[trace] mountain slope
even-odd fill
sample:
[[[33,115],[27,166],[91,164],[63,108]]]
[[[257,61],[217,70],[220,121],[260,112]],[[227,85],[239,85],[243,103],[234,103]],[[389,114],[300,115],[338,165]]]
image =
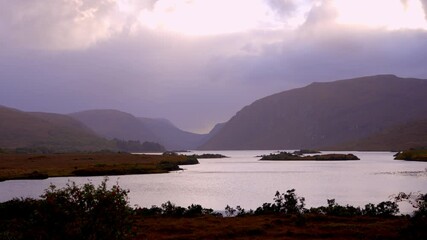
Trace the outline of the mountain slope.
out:
[[[70,116],[83,123],[98,134],[109,139],[117,138],[123,140],[138,140],[142,142],[148,141],[159,143],[169,150],[195,149],[207,140],[210,135],[208,134],[197,134],[184,131],[176,127],[169,121],[165,119],[143,118],[138,118],[130,114],[116,110],[89,110],[70,114]]]
[[[413,148],[419,148],[427,146],[427,119],[423,119],[425,120],[420,120],[408,122],[403,124],[396,125],[385,129],[368,137],[330,147],[330,149],[335,150],[363,150],[370,151],[377,150],[375,151],[381,150],[385,151],[390,150],[403,150]]]
[[[366,138],[394,126],[421,119],[427,119],[427,102],[424,98],[427,94],[427,81],[419,79],[409,79],[399,78],[393,75],[379,75],[367,77],[323,83],[314,83],[302,88],[286,91],[263,98],[242,109],[233,118],[229,120],[217,134],[201,147],[201,149],[283,149],[312,148],[325,148]]]
[[[165,119],[141,118],[139,118],[143,125],[147,127],[159,140],[160,143],[170,150],[178,150],[195,149],[199,147],[205,141],[208,136],[207,134],[197,134],[184,131],[180,129],[175,126],[169,121]]]
[[[89,111],[84,111],[70,114],[70,116],[76,119],[81,122],[94,131],[98,134],[105,137],[109,139],[117,138],[123,140],[138,140],[142,142],[148,141],[155,142],[159,142],[158,137],[153,134],[147,127],[142,124],[140,120],[134,116],[128,113],[123,112],[116,110],[87,110]]]
[[[100,137],[86,127],[81,123],[66,115],[46,113],[29,113],[10,108],[0,106],[0,148],[43,147],[58,151],[85,150],[98,150],[112,147],[111,143]]]

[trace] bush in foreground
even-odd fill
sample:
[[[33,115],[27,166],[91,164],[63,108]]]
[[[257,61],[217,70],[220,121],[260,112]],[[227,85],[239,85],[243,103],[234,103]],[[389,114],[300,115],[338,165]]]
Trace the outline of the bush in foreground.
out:
[[[130,233],[132,225],[131,219],[132,210],[129,206],[128,197],[128,191],[121,188],[116,184],[110,189],[107,188],[107,178],[100,185],[96,187],[91,183],[84,184],[83,186],[78,186],[74,183],[70,183],[65,187],[59,189],[52,185],[45,191],[40,200],[28,199],[16,199],[0,204],[0,221],[4,222],[0,228],[1,232],[0,238],[11,239],[125,239]]]
[[[148,217],[196,217],[210,215],[222,217],[220,214],[196,204],[192,204],[186,208],[177,206],[169,201],[159,207],[155,206],[148,208],[130,208],[128,198],[128,190],[121,189],[117,184],[107,189],[107,178],[98,187],[90,183],[79,186],[72,182],[63,188],[57,188],[53,185],[48,188],[39,200],[31,199],[14,199],[0,204],[0,239],[128,239],[131,235],[131,230],[134,225],[133,220]],[[355,216],[376,217],[394,217],[399,211],[397,203],[403,201],[411,203],[416,210],[412,216],[408,218],[409,222],[407,227],[403,228],[402,235],[405,239],[427,239],[427,194],[411,194],[399,193],[393,201],[382,202],[376,205],[368,204],[363,208],[348,205],[342,206],[336,203],[334,199],[327,200],[328,205],[309,209],[305,209],[305,199],[296,195],[295,188],[284,193],[276,192],[273,203],[265,203],[254,211],[252,210],[247,211],[239,206],[235,208],[226,205],[225,216],[277,215],[282,216],[291,216],[295,221],[296,227],[305,226],[306,222],[310,220],[310,216],[318,216],[351,217]]]
[[[168,201],[162,204],[161,207],[154,205],[150,208],[135,208],[135,214],[139,216],[157,216],[180,217],[194,217],[206,215],[211,215],[218,216],[222,214],[215,213],[213,209],[204,208],[200,205],[196,204],[191,205],[186,208],[178,206]]]

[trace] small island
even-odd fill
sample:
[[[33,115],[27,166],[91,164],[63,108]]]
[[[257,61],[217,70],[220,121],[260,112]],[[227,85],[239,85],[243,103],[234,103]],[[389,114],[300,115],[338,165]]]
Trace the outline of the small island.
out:
[[[185,155],[190,158],[201,159],[206,159],[223,158],[229,158],[226,156],[221,154],[206,153],[202,154],[199,154]],[[167,151],[162,154],[165,156],[178,156],[179,154],[177,152],[171,151]]]
[[[182,156],[187,156],[187,158],[197,159],[204,158],[228,158],[228,157],[221,154],[215,153],[204,153],[202,154],[196,154],[188,155],[184,155]],[[171,151],[167,151],[163,153],[163,156],[177,156],[182,155],[175,152]]]
[[[194,154],[190,156],[192,156],[199,159],[203,159],[224,158],[228,158],[227,156],[220,154],[204,153],[206,154]]]
[[[321,154],[311,155],[305,156],[287,152],[285,150],[281,152],[275,154],[263,155],[261,159],[259,160],[286,161],[339,161],[356,160],[360,160],[358,157],[352,154]]]

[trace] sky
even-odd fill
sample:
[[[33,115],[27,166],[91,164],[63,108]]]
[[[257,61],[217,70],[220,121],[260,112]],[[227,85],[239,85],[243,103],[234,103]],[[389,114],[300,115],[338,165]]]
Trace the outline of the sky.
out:
[[[243,107],[262,97],[293,88],[306,86],[312,82],[330,81],[377,74],[393,74],[403,77],[427,78],[427,0],[30,0],[0,0],[0,105],[31,111],[69,113],[91,109],[116,109],[142,117],[166,118],[182,129],[200,133],[208,132],[216,123],[227,121]]]

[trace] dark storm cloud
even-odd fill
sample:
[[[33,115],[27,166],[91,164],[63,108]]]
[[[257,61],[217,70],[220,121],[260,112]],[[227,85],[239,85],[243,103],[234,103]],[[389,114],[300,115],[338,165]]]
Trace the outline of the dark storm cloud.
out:
[[[115,108],[140,116],[168,118],[179,126],[187,129],[208,130],[213,124],[227,120],[242,107],[261,97],[294,87],[300,87],[314,81],[326,81],[372,74],[391,73],[402,76],[427,78],[427,30],[405,30],[389,31],[381,29],[350,28],[335,23],[336,12],[327,1],[312,8],[304,24],[296,29],[266,30],[260,29],[240,33],[194,38],[184,36],[174,33],[148,30],[135,24],[140,10],[153,8],[154,1],[129,0],[122,3],[132,3],[132,9],[124,5],[120,12],[112,0],[73,1],[41,0],[28,1],[22,0],[12,1],[0,0],[0,43],[5,47],[0,50],[0,104],[32,111],[71,112],[95,108]],[[281,18],[294,15],[299,1],[269,0],[268,4],[274,8]]]

